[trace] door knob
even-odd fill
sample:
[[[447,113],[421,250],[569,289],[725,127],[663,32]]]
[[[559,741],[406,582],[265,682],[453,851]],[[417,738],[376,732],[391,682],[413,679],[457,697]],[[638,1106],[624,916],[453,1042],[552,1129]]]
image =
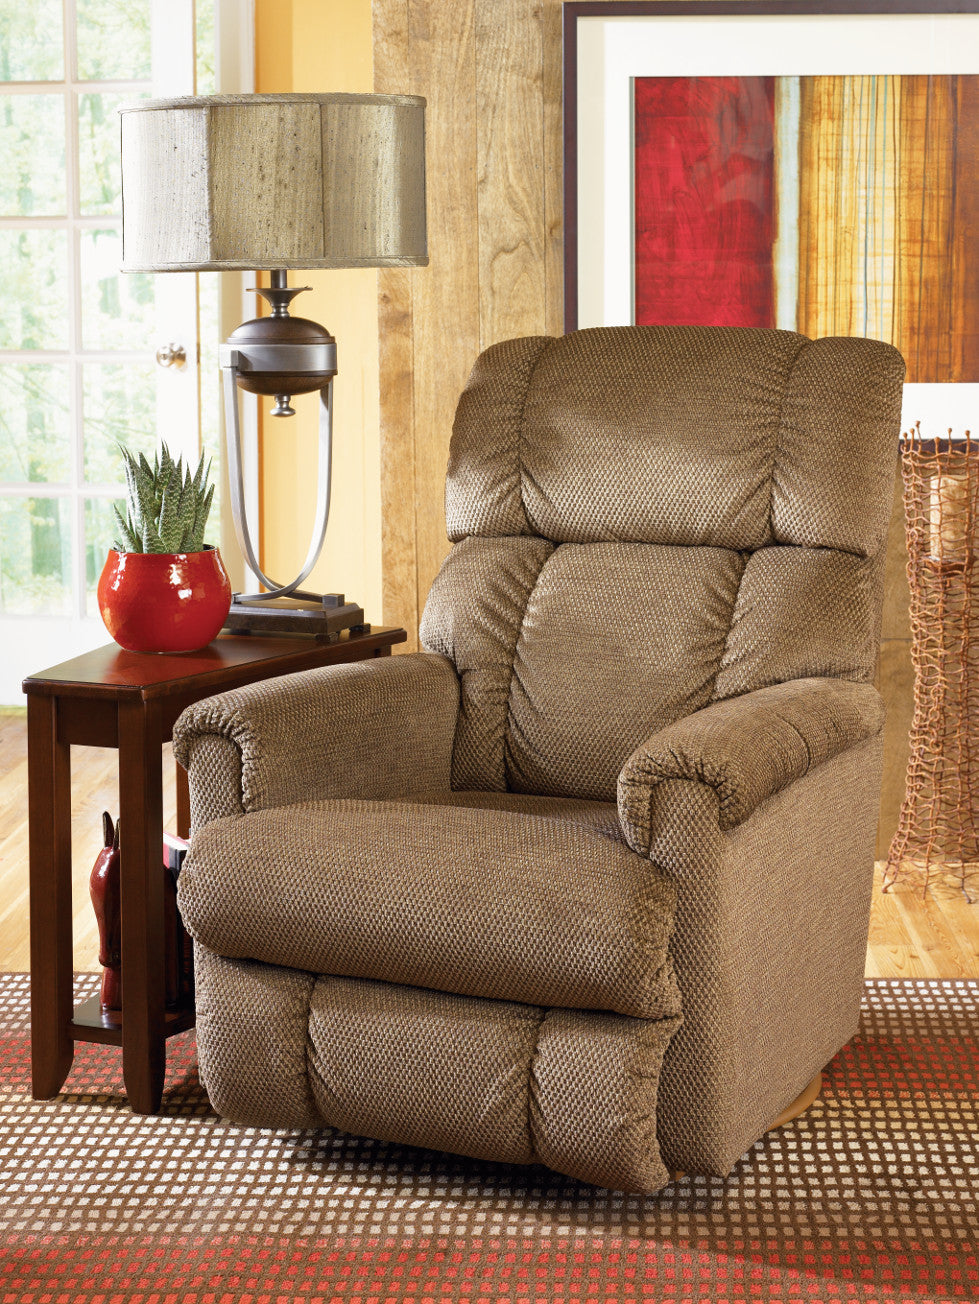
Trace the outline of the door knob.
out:
[[[186,351],[182,345],[171,343],[158,348],[155,355],[158,365],[165,368],[175,366],[179,368],[184,366],[186,362]]]

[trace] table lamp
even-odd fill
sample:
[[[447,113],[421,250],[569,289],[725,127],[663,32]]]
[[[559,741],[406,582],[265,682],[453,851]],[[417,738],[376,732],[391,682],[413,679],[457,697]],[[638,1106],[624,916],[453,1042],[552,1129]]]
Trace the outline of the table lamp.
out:
[[[227,627],[275,632],[298,629],[335,638],[342,629],[363,626],[364,611],[338,594],[317,595],[300,589],[321,552],[329,517],[332,432],[332,381],[337,372],[336,340],[321,324],[290,314],[290,301],[305,288],[288,286],[287,269],[415,266],[427,264],[424,147],[424,99],[415,95],[331,94],[222,95],[146,101],[121,111],[124,272],[270,270],[271,286],[255,289],[270,304],[271,314],[240,324],[221,348],[231,506],[237,540],[245,560],[266,591],[235,596]],[[292,416],[291,395],[319,391],[319,459],[316,515],[307,555],[297,577],[283,585],[263,573],[246,518],[237,389],[274,397],[273,417]]]

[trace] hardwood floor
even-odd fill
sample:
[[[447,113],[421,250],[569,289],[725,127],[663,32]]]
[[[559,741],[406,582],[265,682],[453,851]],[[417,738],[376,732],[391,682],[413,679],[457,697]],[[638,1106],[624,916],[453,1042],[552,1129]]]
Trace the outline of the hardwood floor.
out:
[[[883,867],[878,864],[871,918],[866,974],[873,977],[979,978],[979,884],[973,895],[975,899],[971,906],[960,888],[945,882],[932,881],[924,895],[920,886],[898,882],[886,894],[879,891]]]
[[[869,977],[979,978],[979,901],[969,906],[960,890],[933,882],[926,897],[911,884],[898,884],[887,895],[879,892],[880,869],[874,894],[866,970]],[[19,972],[29,969],[26,776],[26,711],[0,708],[0,971]],[[115,814],[118,808],[115,750],[72,748],[74,900],[74,963],[78,970],[97,970],[97,932],[88,897],[88,875],[101,844],[101,812],[106,809]],[[167,827],[175,827],[175,795],[172,759],[165,760],[164,820]]]

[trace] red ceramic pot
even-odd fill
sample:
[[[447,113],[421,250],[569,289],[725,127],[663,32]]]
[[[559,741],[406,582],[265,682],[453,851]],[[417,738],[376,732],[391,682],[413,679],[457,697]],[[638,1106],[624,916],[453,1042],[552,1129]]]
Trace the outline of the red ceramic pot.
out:
[[[112,638],[122,647],[135,652],[172,653],[195,651],[207,645],[219,632],[230,610],[232,588],[218,550],[209,546],[203,552],[174,554],[120,553],[110,549],[98,586],[98,601],[102,618]]]

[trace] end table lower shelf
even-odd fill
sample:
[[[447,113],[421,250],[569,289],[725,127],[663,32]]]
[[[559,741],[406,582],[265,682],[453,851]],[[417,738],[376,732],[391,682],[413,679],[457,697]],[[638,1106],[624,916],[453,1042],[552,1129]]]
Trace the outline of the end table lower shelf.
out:
[[[123,1046],[123,1028],[121,1015],[114,1012],[110,1013],[102,1010],[99,995],[97,994],[75,1006],[71,1023],[71,1033],[73,1041],[95,1042]],[[195,1008],[192,1000],[164,1010],[164,1036],[168,1038],[195,1027]]]

